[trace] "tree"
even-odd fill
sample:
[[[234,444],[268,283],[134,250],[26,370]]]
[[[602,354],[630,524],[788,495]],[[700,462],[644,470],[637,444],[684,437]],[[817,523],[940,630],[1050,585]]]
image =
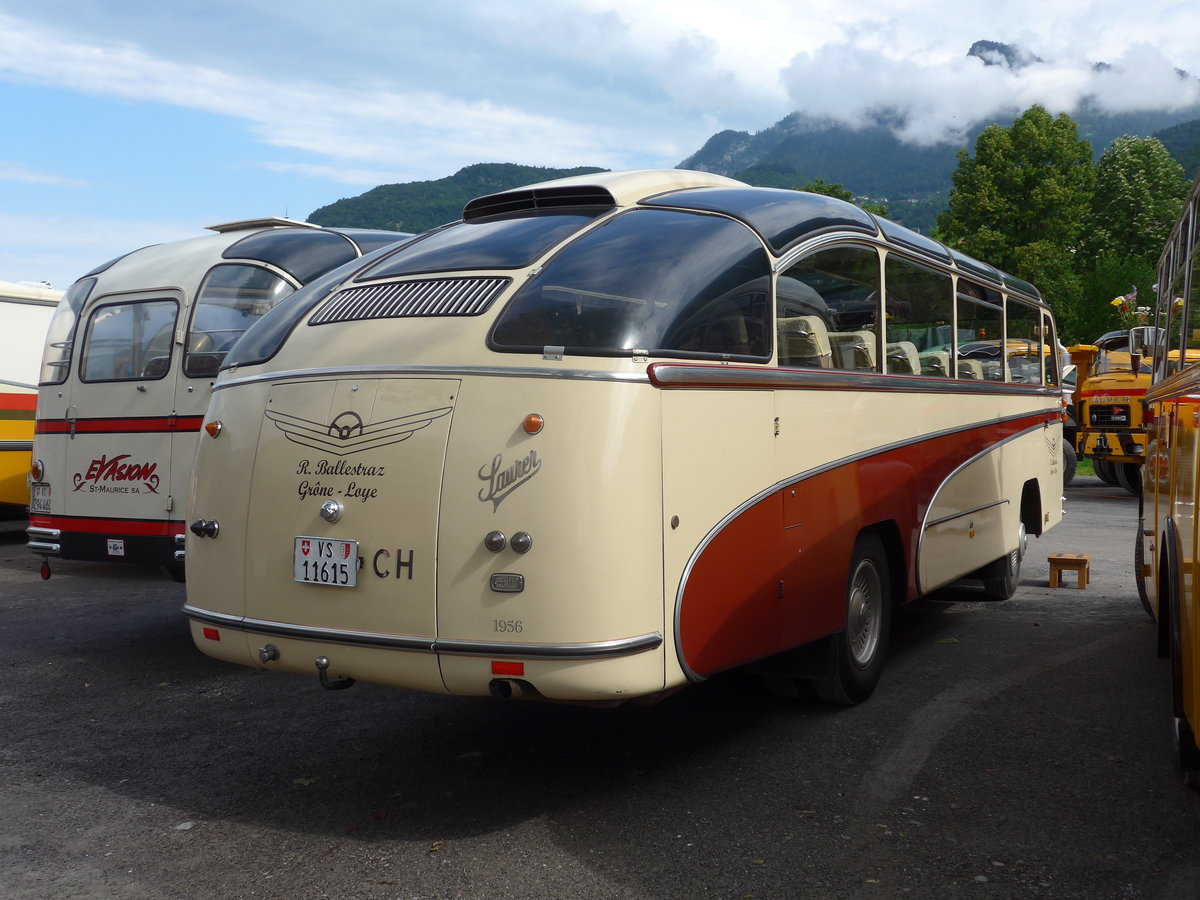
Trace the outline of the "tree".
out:
[[[1076,123],[1064,113],[1054,118],[1042,107],[1035,104],[1006,128],[992,124],[979,135],[973,157],[960,150],[948,207],[938,218],[938,230],[949,244],[1024,278],[1028,273],[1017,271],[1023,248],[1039,242],[1069,253],[1077,248],[1091,199],[1094,178],[1091,145],[1079,137]],[[1047,247],[1035,254],[1045,261]]]
[[[1061,330],[1068,333],[1083,293],[1076,258],[1090,206],[1095,176],[1090,143],[1080,138],[1075,122],[1065,114],[1054,117],[1037,104],[1028,109],[1007,128],[992,124],[979,135],[973,156],[960,150],[948,207],[938,218],[938,235],[948,244],[1035,284],[1064,323]]]
[[[1161,141],[1154,137],[1140,138],[1127,135],[1115,140],[1104,152],[1097,163],[1095,192],[1085,238],[1085,247],[1090,257],[1095,258],[1107,253],[1121,257],[1156,261],[1169,235],[1189,190],[1182,166],[1172,158]]]

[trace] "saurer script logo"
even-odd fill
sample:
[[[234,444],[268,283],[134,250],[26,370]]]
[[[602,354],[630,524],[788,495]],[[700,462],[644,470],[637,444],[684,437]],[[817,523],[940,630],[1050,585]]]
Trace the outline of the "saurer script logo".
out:
[[[91,492],[112,493],[138,493],[141,487],[155,494],[161,481],[156,473],[157,463],[129,463],[130,454],[123,454],[110,458],[103,454],[99,459],[92,460],[85,473],[74,473],[73,478],[74,490],[78,491],[87,487]]]
[[[444,407],[372,423],[365,423],[357,413],[350,411],[341,412],[327,424],[272,410],[266,411],[266,416],[292,442],[338,456],[374,449],[408,439],[417,431],[426,427],[433,421],[451,412],[452,407]]]

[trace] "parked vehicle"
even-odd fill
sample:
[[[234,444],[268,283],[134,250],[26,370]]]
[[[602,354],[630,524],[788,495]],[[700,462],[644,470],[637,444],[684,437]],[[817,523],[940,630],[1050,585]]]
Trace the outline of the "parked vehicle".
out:
[[[188,605],[194,641],[205,653],[234,663],[315,674],[330,689],[362,679],[433,692],[602,703],[655,698],[729,668],[753,665],[776,691],[793,693],[806,683],[832,703],[858,703],[872,692],[883,668],[893,607],[963,577],[982,579],[984,597],[1003,600],[1014,592],[1028,535],[1040,535],[1062,516],[1062,401],[1052,315],[1032,286],[849,203],[808,193],[759,188],[707,173],[672,170],[588,175],[500,193],[468,203],[461,220],[306,286],[262,317],[224,361],[205,419],[188,496]],[[956,365],[980,339],[1015,341],[1034,348],[1019,380],[1000,366],[993,381],[959,376]]]
[[[183,503],[198,432],[219,365],[246,328],[294,290],[340,265],[407,237],[399,233],[326,228],[270,217],[212,226],[213,235],[142,248],[94,269],[69,287],[50,323],[39,377],[28,548],[43,558],[42,577],[49,577],[49,557],[162,565],[181,579],[175,536],[182,528]]]
[[[1152,382],[1149,360],[1158,330],[1148,326],[1139,326],[1130,330],[1109,332],[1090,345],[1076,345],[1067,349],[1077,369],[1077,387],[1074,394],[1076,428],[1075,441],[1077,456],[1092,460],[1096,474],[1108,483],[1119,484],[1134,496],[1140,491],[1141,467],[1146,458],[1148,438],[1146,424],[1146,392]]]
[[[62,292],[45,286],[0,282],[0,519],[10,521],[26,519],[29,500],[29,476],[33,439],[39,362],[48,326]]]
[[[1195,225],[1200,219],[1200,181],[1196,181],[1158,262],[1158,296],[1154,322],[1164,325],[1154,346],[1152,382],[1146,396],[1150,434],[1135,544],[1134,571],[1145,610],[1156,619],[1158,656],[1169,657],[1175,758],[1186,783],[1200,788],[1200,749],[1195,738],[1200,722],[1200,558],[1198,551],[1197,507],[1200,502],[1200,479],[1196,478],[1200,459],[1200,330],[1195,327],[1200,318],[1200,236]]]

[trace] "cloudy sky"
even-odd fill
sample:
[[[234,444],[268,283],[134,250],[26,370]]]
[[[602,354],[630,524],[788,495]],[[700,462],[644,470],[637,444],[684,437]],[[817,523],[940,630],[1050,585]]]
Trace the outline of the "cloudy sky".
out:
[[[554,166],[595,165],[613,169],[676,166],[719,129],[762,130],[795,109],[856,123],[880,107],[901,111],[906,141],[956,141],[978,119],[1038,102],[1063,112],[1091,94],[1111,110],[1188,106],[1200,100],[1172,74],[1175,66],[1200,75],[1200,5],[1193,0],[1059,0],[878,0],[866,5],[834,0],[457,0],[443,3],[367,0],[344,4],[297,0],[0,0],[0,281],[48,281],[60,289],[100,262],[141,245],[200,234],[206,225],[263,214],[307,218],[315,208],[384,183],[441,178],[477,161]],[[1044,62],[1015,72],[964,57],[978,38],[1017,44]]]

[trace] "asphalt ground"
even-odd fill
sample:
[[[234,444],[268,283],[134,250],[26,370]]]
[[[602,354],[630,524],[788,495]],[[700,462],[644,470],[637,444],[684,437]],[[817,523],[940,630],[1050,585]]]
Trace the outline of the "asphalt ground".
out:
[[[968,582],[918,602],[896,616],[889,664],[875,696],[854,709],[775,699],[746,675],[721,676],[652,707],[606,710],[427,695],[361,683],[348,691],[324,692],[315,677],[262,672],[212,661],[193,648],[180,611],[185,589],[151,569],[54,561],[52,580],[43,582],[20,534],[0,534],[0,769],[4,814],[0,821],[0,895],[9,898],[560,898],[1200,897],[1200,794],[1182,785],[1170,762],[1168,665],[1154,654],[1154,628],[1137,599],[1131,574],[1137,502],[1119,488],[1082,476],[1066,492],[1067,521],[1030,545],[1016,598],[995,604]],[[1046,557],[1055,552],[1092,554],[1088,589],[1048,588]]]

